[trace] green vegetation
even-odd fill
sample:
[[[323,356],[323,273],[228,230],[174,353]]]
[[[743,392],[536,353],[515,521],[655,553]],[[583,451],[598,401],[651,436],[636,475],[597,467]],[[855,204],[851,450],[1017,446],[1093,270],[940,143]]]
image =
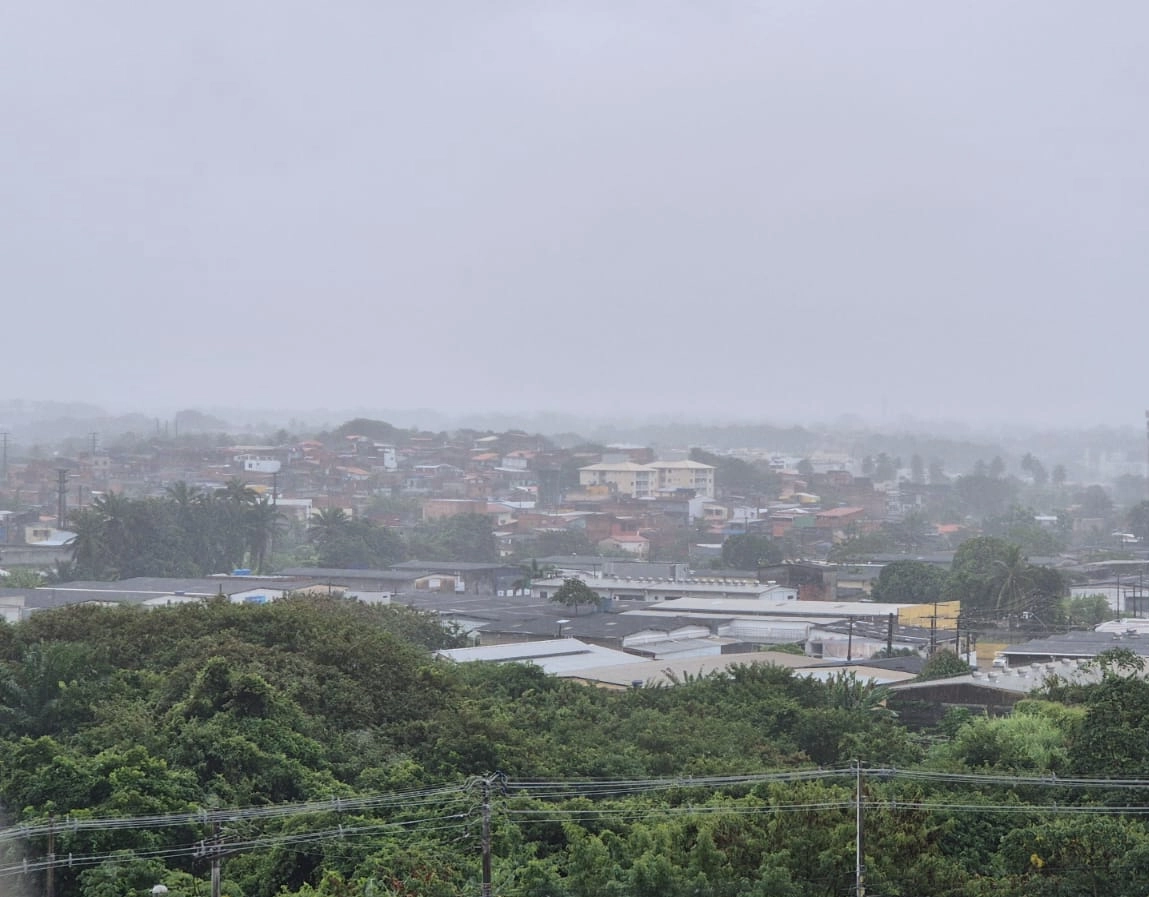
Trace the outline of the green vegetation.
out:
[[[72,607],[0,628],[0,800],[26,836],[27,857],[43,857],[50,833],[60,862],[54,870],[57,894],[128,897],[162,882],[178,897],[204,892],[214,822],[220,823],[225,893],[255,897],[447,895],[478,892],[480,802],[490,788],[495,894],[543,897],[845,894],[853,884],[854,759],[873,767],[864,782],[867,888],[879,894],[1142,895],[1148,883],[1149,829],[1124,808],[1141,802],[1135,790],[1061,783],[1051,775],[1090,778],[1140,775],[1149,757],[1149,688],[1128,652],[1102,657],[1098,683],[1080,687],[1057,681],[1006,720],[951,716],[937,734],[923,742],[884,707],[885,690],[840,673],[822,682],[770,665],[736,665],[720,675],[681,675],[673,686],[609,691],[555,679],[528,665],[448,664],[429,652],[461,641],[426,615],[400,607],[371,607],[338,598],[293,597],[264,606],[232,605],[221,598],[167,609]],[[0,870],[22,868],[19,856],[7,855]],[[999,777],[975,782],[962,777],[972,772]],[[43,884],[33,867],[29,891]]]
[[[591,587],[581,580],[576,578],[568,578],[563,581],[563,585],[556,590],[551,597],[551,600],[564,606],[574,608],[576,614],[580,606],[597,604],[600,599],[598,595]]]
[[[766,464],[748,461],[736,457],[711,453],[699,448],[695,448],[690,451],[689,459],[715,467],[715,480],[725,495],[734,495],[764,497],[773,497],[777,494],[780,482],[776,473]]]
[[[294,533],[273,503],[236,479],[214,492],[203,492],[180,482],[169,488],[164,498],[130,499],[114,491],[98,496],[90,506],[73,513],[70,524],[75,532],[72,561],[58,572],[65,579],[120,579],[141,576],[203,576],[245,567],[265,573],[273,556],[281,563],[376,570],[414,556],[421,560],[498,561],[498,553],[489,517],[468,514],[418,524],[404,541],[394,530],[365,518],[353,517],[340,508],[323,509],[315,514],[307,528]],[[280,542],[292,542],[292,551],[282,553]]]
[[[282,526],[282,516],[269,501],[234,479],[214,493],[203,492],[179,483],[169,488],[164,499],[130,499],[112,491],[96,497],[90,506],[73,513],[70,524],[76,535],[71,568],[63,572],[72,578],[111,579],[141,576],[192,576],[229,571],[246,564],[260,571],[276,533]]]
[[[721,560],[724,567],[741,570],[756,570],[760,567],[780,563],[785,556],[782,547],[767,536],[755,534],[744,534],[727,537],[723,542]]]
[[[923,562],[906,560],[890,563],[882,568],[872,588],[872,597],[874,601],[896,603],[932,603],[940,600],[947,580],[947,571],[936,565]]]
[[[925,680],[945,678],[967,674],[970,670],[970,666],[951,650],[940,650],[930,656],[923,667],[919,679]]]
[[[994,537],[984,536],[968,540],[961,545],[956,553],[943,590],[943,598],[962,600],[962,609],[966,619],[981,622],[1000,619],[1015,620],[1025,615],[1046,624],[1058,622],[1062,613],[1062,602],[1066,589],[1064,577],[1054,569],[1031,565],[1019,546]]]

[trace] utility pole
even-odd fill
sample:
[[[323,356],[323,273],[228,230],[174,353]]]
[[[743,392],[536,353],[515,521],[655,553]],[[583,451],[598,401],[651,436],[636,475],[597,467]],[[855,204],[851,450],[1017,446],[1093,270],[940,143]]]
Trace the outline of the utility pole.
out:
[[[863,790],[862,765],[860,760],[855,760],[856,782],[856,792],[855,796],[856,812],[855,824],[856,828],[855,847],[855,884],[854,889],[856,897],[865,897],[864,872],[863,806]]]
[[[482,781],[482,804],[481,808],[482,828],[481,840],[482,858],[482,897],[491,897],[492,891],[491,849],[491,832],[490,779],[488,778]]]
[[[851,615],[848,622],[848,635],[847,660],[848,662],[852,661],[852,649],[853,633],[855,618]]]
[[[207,857],[210,861],[210,889],[211,897],[221,897],[221,865],[223,852],[219,821],[213,821],[211,827],[211,835],[209,839],[200,841],[200,845],[194,854],[198,858]]]
[[[886,647],[887,653],[887,657],[893,657],[893,642],[895,615],[892,613],[888,615],[887,626],[887,643]]]
[[[58,498],[57,528],[61,529],[65,528],[67,512],[67,485],[68,469],[64,468],[58,468],[57,473],[58,481],[57,486]]]
[[[221,858],[222,852],[220,838],[220,825],[216,821],[213,825],[213,830],[211,860],[211,897],[221,897]]]
[[[48,829],[48,845],[47,856],[48,864],[46,872],[45,891],[46,897],[55,897],[55,882],[54,869],[56,856],[55,853],[55,835],[54,816],[49,816]]]

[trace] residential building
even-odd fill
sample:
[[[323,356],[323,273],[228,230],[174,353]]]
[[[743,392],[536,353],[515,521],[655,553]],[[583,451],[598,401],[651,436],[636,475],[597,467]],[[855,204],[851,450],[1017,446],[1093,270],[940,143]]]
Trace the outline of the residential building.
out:
[[[634,498],[653,498],[659,489],[659,471],[651,466],[622,461],[622,462],[603,462],[580,468],[579,473],[580,487],[609,486],[617,493]]]
[[[658,489],[662,492],[673,492],[681,490],[691,490],[700,498],[713,499],[715,495],[715,467],[691,460],[680,460],[678,461],[656,461],[648,465],[658,471]]]
[[[580,468],[580,487],[609,486],[618,494],[636,498],[653,498],[661,494],[689,491],[700,498],[713,499],[715,495],[714,467],[690,460],[676,461],[656,461],[649,464],[639,464],[629,461],[602,462]]]
[[[650,544],[648,539],[637,533],[616,532],[609,537],[598,542],[597,547],[601,550],[619,552],[623,552],[638,559],[646,559],[649,555]]]

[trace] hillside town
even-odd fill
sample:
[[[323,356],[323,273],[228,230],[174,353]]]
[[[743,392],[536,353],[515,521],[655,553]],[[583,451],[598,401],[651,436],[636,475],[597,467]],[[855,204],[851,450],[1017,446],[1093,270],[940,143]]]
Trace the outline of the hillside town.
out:
[[[3,457],[0,562],[8,579],[0,593],[0,611],[12,623],[44,608],[81,603],[166,605],[224,595],[237,602],[264,602],[291,594],[347,594],[368,602],[405,604],[429,611],[468,635],[470,658],[504,658],[503,646],[534,642],[530,662],[590,681],[621,682],[611,665],[624,667],[627,682],[662,677],[666,662],[760,652],[782,645],[797,646],[810,663],[855,664],[885,655],[883,682],[911,678],[930,657],[946,649],[993,676],[1013,643],[1138,616],[1147,610],[1144,592],[1146,505],[1116,506],[1107,487],[1070,483],[1060,464],[1050,473],[1028,453],[1011,474],[1000,457],[977,462],[968,474],[945,475],[941,462],[821,451],[800,457],[759,449],[736,452],[557,440],[523,431],[434,433],[358,418],[328,432],[251,444],[201,434],[103,446],[95,434],[72,455],[55,453],[49,458]],[[263,509],[265,532],[257,550],[241,537],[236,551],[192,564],[187,558],[150,559],[139,544],[129,560],[86,563],[91,528],[108,525],[121,502],[186,503],[229,495]],[[883,583],[910,568],[949,577],[962,547],[980,539],[1020,545],[1032,582],[1007,606],[988,607],[965,587],[940,588],[936,576],[901,587]],[[591,587],[584,606],[553,600],[569,579]],[[568,639],[589,647],[581,664],[569,659]]]
[[[208,432],[63,440],[53,451],[1,443],[0,632],[7,640],[0,727],[10,757],[0,764],[0,789],[29,808],[9,835],[32,859],[0,856],[0,875],[89,894],[194,895],[203,879],[215,893],[414,897],[492,881],[505,893],[546,897],[597,897],[603,886],[579,853],[587,831],[567,824],[558,850],[527,861],[494,839],[480,849],[435,834],[469,787],[492,812],[581,813],[591,804],[615,821],[667,811],[651,801],[669,776],[709,813],[744,805],[764,821],[760,787],[806,810],[803,840],[849,827],[858,843],[818,872],[758,824],[725,837],[747,856],[702,873],[691,868],[710,835],[674,829],[682,849],[658,848],[666,870],[647,882],[642,844],[662,830],[655,821],[634,826],[611,874],[644,895],[687,894],[687,878],[717,897],[765,868],[770,891],[796,896],[827,875],[826,894],[859,893],[863,881],[919,887],[939,874],[921,846],[933,821],[965,818],[941,798],[902,849],[883,808],[916,795],[916,777],[938,767],[961,802],[973,787],[1013,796],[1018,775],[1077,775],[1083,800],[1139,768],[1141,749],[1104,759],[1138,715],[1107,716],[1110,690],[1134,707],[1149,684],[1149,609],[1144,592],[1149,504],[1134,464],[1106,482],[1082,481],[1083,465],[1045,464],[1030,451],[960,461],[872,452],[601,443],[516,430],[429,432],[362,417],[330,430],[258,440]],[[987,860],[960,860],[966,840],[947,850],[949,893],[969,893],[991,862],[1019,896],[1039,893],[1068,859],[1041,846],[1059,821],[1012,828],[1005,819],[980,843]],[[362,835],[347,864],[333,853],[319,864],[295,838],[339,849],[347,833],[375,829],[409,827],[396,848],[404,858],[435,847],[438,859],[379,858],[389,841]],[[1086,878],[1142,879],[1095,858],[1106,838],[1140,838],[1134,823],[1114,821],[1091,844]],[[194,806],[221,801],[231,809],[184,812],[159,790],[182,786]],[[140,832],[165,828],[166,864],[148,859]],[[596,781],[616,778],[622,762],[636,790],[595,796]],[[538,797],[514,777],[555,773],[563,778]],[[1051,862],[1010,861],[1012,838]],[[57,834],[56,810],[91,828]],[[681,779],[684,769],[735,773],[728,779]],[[102,847],[105,828],[125,829],[121,850]],[[175,844],[189,826],[206,848]],[[543,878],[529,888],[514,884],[524,868]]]

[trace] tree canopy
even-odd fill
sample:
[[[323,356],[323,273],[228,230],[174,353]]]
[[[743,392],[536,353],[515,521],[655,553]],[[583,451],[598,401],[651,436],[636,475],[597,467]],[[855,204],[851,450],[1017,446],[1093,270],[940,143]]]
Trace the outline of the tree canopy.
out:
[[[898,603],[931,603],[941,600],[947,577],[947,571],[936,565],[918,561],[907,560],[894,562],[883,566],[872,588],[872,596],[875,601]]]
[[[962,601],[963,612],[967,617],[983,621],[1012,618],[1025,614],[1035,615],[1040,619],[1051,623],[1056,617],[1067,587],[1064,578],[1057,570],[1031,565],[1019,546],[994,537],[984,536],[966,540],[957,550],[943,592],[945,599]]]
[[[1131,800],[1137,788],[1114,789],[1114,775],[1136,779],[1149,761],[1149,688],[1131,651],[1102,655],[1096,681],[1045,683],[1007,719],[953,718],[935,732],[914,732],[885,707],[889,690],[839,671],[818,679],[769,663],[737,664],[712,674],[678,673],[667,684],[609,690],[555,678],[528,664],[448,663],[431,652],[463,643],[430,613],[298,594],[266,605],[235,605],[222,598],[166,608],[75,606],[0,627],[0,802],[23,829],[27,874],[18,858],[0,867],[33,891],[43,890],[43,858],[52,832],[56,891],[85,897],[130,897],[161,883],[176,897],[205,893],[214,818],[219,821],[225,893],[258,897],[395,897],[477,893],[482,866],[478,848],[485,801],[489,805],[495,893],[543,897],[843,894],[853,886],[854,760],[862,761],[867,889],[882,894],[1142,895],[1149,886],[1149,828]],[[931,660],[930,672],[958,672],[957,658],[943,653]],[[1009,558],[996,545],[967,554]]]
[[[551,596],[551,600],[556,603],[573,608],[577,611],[580,606],[597,604],[600,599],[598,594],[583,580],[575,578],[566,578],[563,583]]]
[[[784,558],[783,548],[768,536],[750,533],[730,536],[724,540],[722,548],[722,562],[724,566],[734,569],[745,570],[756,570],[760,567],[780,563]]]

